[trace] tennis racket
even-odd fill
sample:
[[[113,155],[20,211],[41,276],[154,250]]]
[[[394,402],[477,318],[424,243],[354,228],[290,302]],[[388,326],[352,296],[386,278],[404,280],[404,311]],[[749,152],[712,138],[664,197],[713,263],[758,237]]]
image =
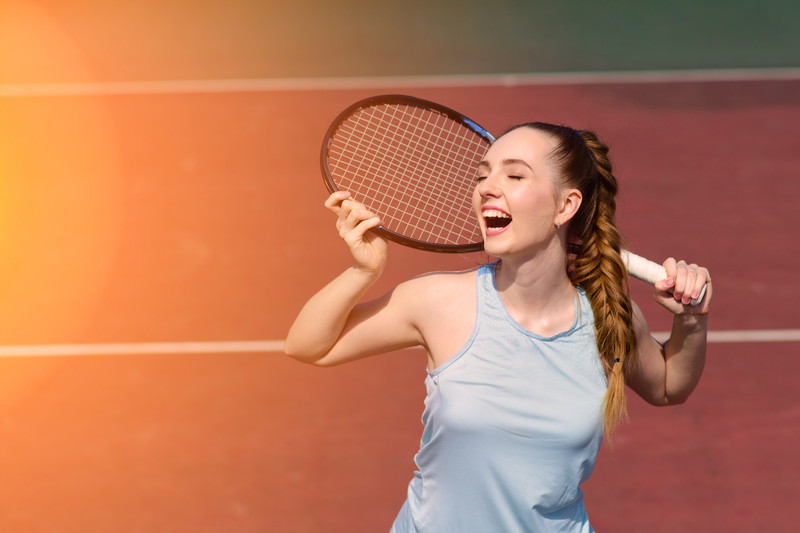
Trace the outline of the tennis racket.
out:
[[[482,234],[471,202],[476,168],[495,139],[487,130],[458,112],[436,103],[404,95],[382,95],[358,101],[341,112],[334,120],[325,134],[321,152],[321,165],[324,181],[329,192],[344,190],[350,192],[352,198],[380,216],[382,224],[373,229],[386,238],[405,246],[435,252],[463,253],[483,250]],[[667,276],[662,266],[624,250],[623,259],[630,275],[652,284]]]

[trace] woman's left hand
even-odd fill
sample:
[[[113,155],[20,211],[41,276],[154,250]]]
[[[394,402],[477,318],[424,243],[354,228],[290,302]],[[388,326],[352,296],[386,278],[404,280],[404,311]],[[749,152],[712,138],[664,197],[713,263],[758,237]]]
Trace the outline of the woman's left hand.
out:
[[[712,294],[711,280],[709,272],[706,268],[693,264],[689,264],[684,261],[677,261],[673,258],[669,258],[663,264],[668,277],[656,283],[654,297],[657,302],[675,315],[704,315],[708,313]],[[706,290],[702,300],[693,306],[691,302],[699,297],[705,285]]]

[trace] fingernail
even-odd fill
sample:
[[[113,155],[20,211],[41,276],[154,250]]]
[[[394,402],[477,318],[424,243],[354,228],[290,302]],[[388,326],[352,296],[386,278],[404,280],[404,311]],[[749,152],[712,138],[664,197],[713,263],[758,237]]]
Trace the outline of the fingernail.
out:
[[[675,280],[670,278],[671,279],[667,279],[666,282],[667,286],[673,286],[675,284]]]

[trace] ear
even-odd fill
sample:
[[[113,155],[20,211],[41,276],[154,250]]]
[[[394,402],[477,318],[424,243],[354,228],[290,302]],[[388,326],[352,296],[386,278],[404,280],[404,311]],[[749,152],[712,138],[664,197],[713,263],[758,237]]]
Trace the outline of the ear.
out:
[[[580,191],[576,189],[564,189],[561,194],[561,198],[555,221],[558,226],[564,225],[575,216],[582,202],[582,195]]]

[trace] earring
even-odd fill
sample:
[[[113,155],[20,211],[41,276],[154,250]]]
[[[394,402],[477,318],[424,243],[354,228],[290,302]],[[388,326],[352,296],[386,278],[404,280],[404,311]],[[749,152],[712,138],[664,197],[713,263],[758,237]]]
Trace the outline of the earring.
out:
[[[559,228],[560,230],[561,224],[560,222],[556,222],[556,226],[558,230]]]

